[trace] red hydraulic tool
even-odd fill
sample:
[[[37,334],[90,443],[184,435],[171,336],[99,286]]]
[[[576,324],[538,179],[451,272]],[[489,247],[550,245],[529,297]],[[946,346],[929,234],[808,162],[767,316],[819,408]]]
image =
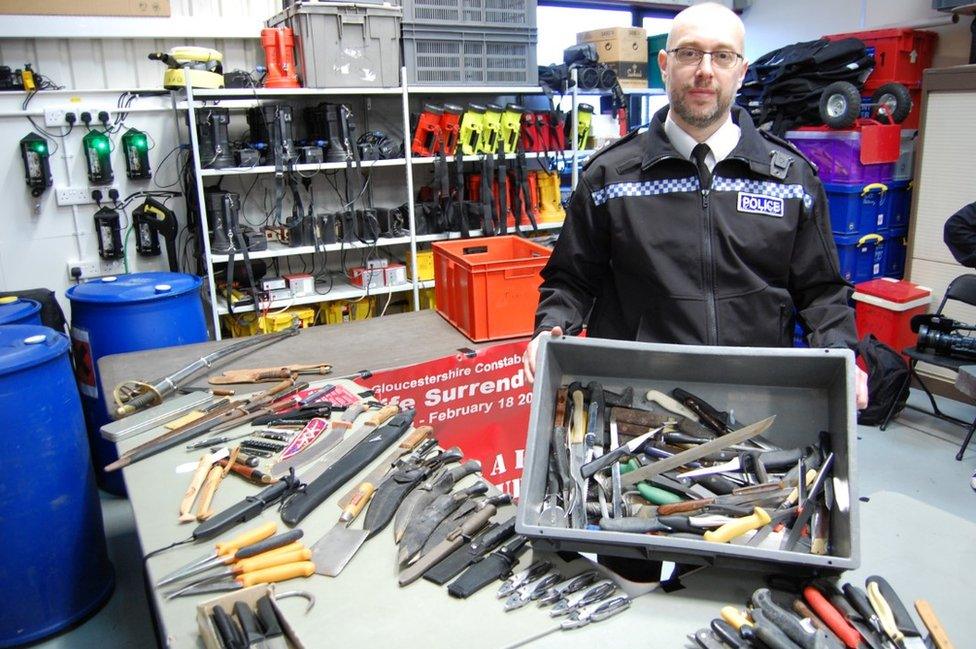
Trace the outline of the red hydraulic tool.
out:
[[[442,107],[430,104],[425,104],[419,116],[411,147],[412,154],[423,157],[430,157],[435,155],[439,150],[442,138],[441,123],[444,112]]]
[[[464,109],[460,106],[445,103],[440,121],[440,142],[444,149],[445,155],[454,155],[457,150],[460,131],[460,122]]]

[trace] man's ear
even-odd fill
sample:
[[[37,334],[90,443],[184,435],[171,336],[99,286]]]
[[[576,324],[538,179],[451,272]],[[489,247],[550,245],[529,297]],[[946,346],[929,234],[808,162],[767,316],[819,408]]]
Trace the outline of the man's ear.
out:
[[[657,59],[659,68],[661,73],[662,80],[667,84],[668,79],[667,70],[667,52],[663,49],[659,50]]]
[[[749,65],[749,60],[744,60],[740,76],[738,83],[737,89],[741,89],[744,82],[744,78],[747,72]]]

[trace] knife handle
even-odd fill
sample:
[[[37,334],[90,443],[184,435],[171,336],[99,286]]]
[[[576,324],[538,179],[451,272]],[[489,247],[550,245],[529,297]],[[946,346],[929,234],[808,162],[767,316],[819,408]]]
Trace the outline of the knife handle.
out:
[[[921,636],[921,634],[904,604],[890,584],[881,576],[874,575],[867,578],[866,585],[876,583],[881,594],[890,607],[896,625],[901,632],[907,635],[917,637]]]
[[[311,559],[311,551],[307,548],[299,548],[288,552],[280,553],[272,553],[247,559],[240,561],[234,566],[235,570],[245,574],[251,573],[261,570],[291,563],[305,561]]]
[[[212,609],[212,618],[217,631],[222,647],[226,649],[246,649],[246,642],[241,635],[241,631],[231,617],[221,606],[217,605]]]
[[[404,450],[412,450],[418,446],[422,441],[433,434],[433,428],[430,426],[420,426],[415,428],[411,434],[400,442],[399,447]]]
[[[584,479],[588,479],[600,471],[610,466],[616,462],[628,456],[628,451],[626,447],[619,447],[599,457],[592,461],[581,466],[580,473]]]
[[[233,606],[233,610],[243,630],[247,640],[248,646],[253,646],[256,641],[263,640],[264,636],[259,623],[254,613],[246,603],[241,601],[236,601]]]
[[[842,588],[843,592],[849,602],[865,621],[870,621],[876,614],[866,593],[852,583],[845,583]]]
[[[244,587],[247,587],[259,584],[279,582],[298,577],[307,577],[313,574],[315,570],[315,565],[310,561],[302,561],[264,569],[249,573],[243,574],[237,577],[237,582]]]
[[[707,498],[705,499],[691,500],[682,502],[662,505],[658,506],[657,515],[663,516],[688,512],[703,508],[716,502],[714,498]]]
[[[924,624],[930,633],[930,637],[935,645],[936,649],[954,649],[953,645],[946,634],[945,630],[929,602],[925,600],[916,600],[914,603],[916,609]]]
[[[257,601],[257,614],[265,630],[266,638],[271,638],[283,635],[270,595],[264,595]]]
[[[394,416],[399,412],[399,408],[394,405],[388,405],[383,407],[371,416],[364,425],[375,427],[380,426]]]
[[[235,560],[246,559],[292,543],[299,540],[303,535],[302,530],[296,529],[262,540],[239,549],[234,556]]]
[[[795,643],[775,624],[764,614],[762,610],[754,609],[751,614],[756,623],[755,628],[756,636],[767,646],[771,649],[802,649],[799,645]]]
[[[803,589],[804,598],[811,608],[837,637],[850,649],[857,649],[860,641],[860,634],[826,598],[815,587],[808,586]]]
[[[739,536],[751,530],[757,529],[769,523],[771,519],[768,513],[760,507],[756,507],[753,514],[725,524],[715,530],[706,531],[703,536],[706,541],[722,543],[726,543]]]

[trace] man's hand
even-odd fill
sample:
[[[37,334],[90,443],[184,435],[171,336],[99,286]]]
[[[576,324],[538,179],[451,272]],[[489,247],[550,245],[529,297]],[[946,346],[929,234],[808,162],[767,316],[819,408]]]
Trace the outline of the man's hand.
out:
[[[859,410],[865,409],[868,405],[868,375],[859,367],[855,366],[855,389],[857,408]]]
[[[560,337],[564,334],[562,328],[557,326],[548,331],[542,331],[529,342],[523,357],[523,366],[527,382],[531,385],[534,381],[534,376],[536,364],[536,357],[540,338],[549,336],[556,337]]]

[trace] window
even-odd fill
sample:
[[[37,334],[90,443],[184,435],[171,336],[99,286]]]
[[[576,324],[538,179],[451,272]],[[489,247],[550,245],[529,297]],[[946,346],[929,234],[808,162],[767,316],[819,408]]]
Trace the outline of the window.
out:
[[[642,26],[646,31],[648,36],[652,36],[660,34],[665,34],[669,32],[673,21],[673,18],[649,17],[644,16]],[[649,55],[653,54],[656,55],[656,53],[649,53]]]
[[[610,10],[606,9],[552,6],[538,6],[537,11],[538,37],[537,57],[539,65],[546,65],[563,62],[563,50],[576,43],[576,33],[607,27],[624,27],[633,25],[631,10]]]

